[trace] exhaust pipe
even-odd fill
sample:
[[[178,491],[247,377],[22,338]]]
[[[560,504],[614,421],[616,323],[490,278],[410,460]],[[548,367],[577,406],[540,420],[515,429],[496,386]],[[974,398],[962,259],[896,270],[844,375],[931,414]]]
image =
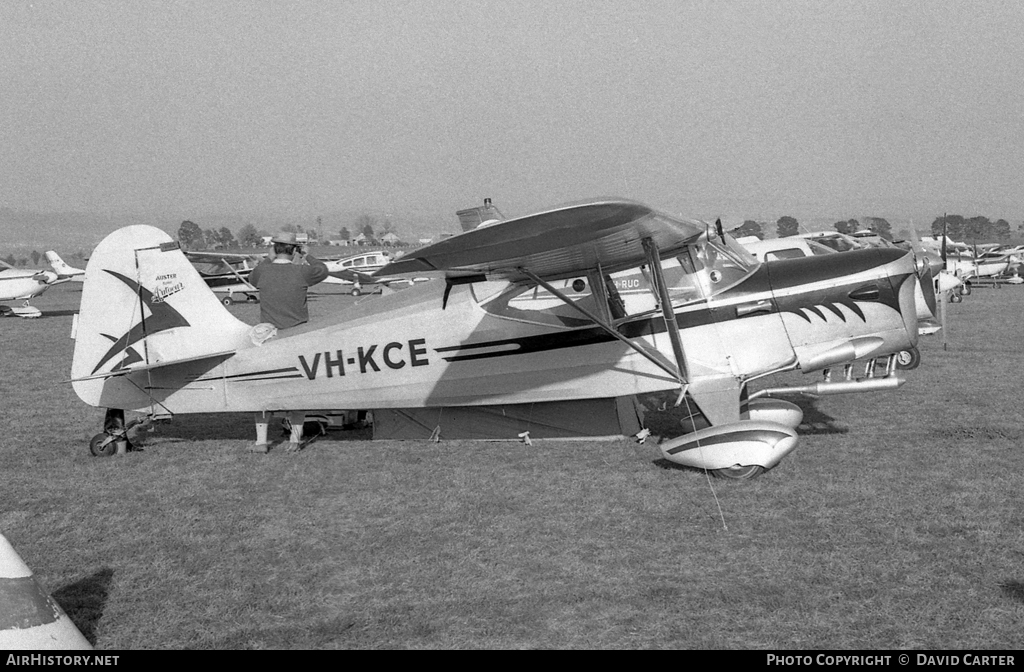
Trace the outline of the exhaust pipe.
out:
[[[897,389],[905,383],[905,379],[893,375],[885,377],[835,381],[823,381],[815,384],[800,386],[769,388],[751,393],[748,398],[753,399],[762,396],[777,394],[795,394],[826,395],[882,391]]]

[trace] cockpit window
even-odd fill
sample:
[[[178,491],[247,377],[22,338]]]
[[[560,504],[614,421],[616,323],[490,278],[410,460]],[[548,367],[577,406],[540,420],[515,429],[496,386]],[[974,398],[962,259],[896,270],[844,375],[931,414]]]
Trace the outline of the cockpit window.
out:
[[[706,298],[725,290],[741,281],[755,270],[757,262],[753,256],[735,249],[739,245],[703,238],[676,257],[662,260],[662,270],[671,303],[675,306]],[[613,322],[660,309],[660,300],[650,268],[645,264],[601,276],[595,271],[588,276],[556,281],[551,284],[571,302],[602,318]],[[542,287],[537,286],[505,283],[504,288],[490,282],[473,284],[474,297],[485,311],[499,316],[566,327],[584,326],[592,323],[585,315]],[[594,282],[600,283],[597,288],[593,287]]]
[[[541,286],[505,283],[503,290],[496,291],[498,283],[486,282],[472,285],[473,296],[487,312],[500,316],[525,321],[564,327],[586,326],[593,323],[583,314]],[[574,304],[578,305],[593,313],[601,314],[592,292],[589,278],[574,278],[551,282],[554,287]]]

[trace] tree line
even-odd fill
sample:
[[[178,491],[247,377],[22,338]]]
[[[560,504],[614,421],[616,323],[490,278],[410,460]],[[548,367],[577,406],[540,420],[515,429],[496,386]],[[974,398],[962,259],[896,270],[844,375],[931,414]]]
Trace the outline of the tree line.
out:
[[[930,228],[933,236],[941,236],[945,225],[949,237],[954,240],[961,241],[995,242],[1009,240],[1011,233],[1010,224],[1004,219],[999,219],[994,222],[983,216],[967,218],[960,215],[948,215],[935,218]],[[892,241],[894,237],[891,224],[885,218],[873,217],[866,217],[859,219],[840,220],[834,223],[833,227],[837,232],[849,235],[862,230],[870,230],[886,240]],[[763,240],[768,223],[746,220],[741,226],[735,228],[730,232],[736,237],[755,236]],[[798,234],[800,229],[798,221],[790,216],[783,216],[776,221],[777,237],[786,237]]]
[[[931,233],[936,237],[943,235],[944,227],[948,236],[953,240],[965,242],[989,242],[1004,241],[1010,238],[1010,225],[1005,219],[999,219],[994,222],[985,217],[979,216],[968,218],[958,215],[946,215],[935,219],[931,225]]]
[[[183,248],[193,250],[225,248],[259,248],[264,238],[277,232],[268,232],[257,228],[251,224],[246,224],[239,229],[237,237],[228,227],[204,229],[194,222],[185,219],[180,225],[177,234],[178,241]],[[360,215],[353,224],[357,236],[361,233],[367,240],[376,241],[375,226],[381,226],[384,233],[393,232],[393,227],[390,220],[385,220],[382,225],[372,215]],[[318,218],[316,227],[305,229],[300,225],[287,224],[282,226],[279,230],[300,234],[305,233],[312,244],[325,243],[334,238],[326,234],[321,241],[322,221]],[[338,232],[338,240],[352,240],[353,236],[348,227],[343,226]]]

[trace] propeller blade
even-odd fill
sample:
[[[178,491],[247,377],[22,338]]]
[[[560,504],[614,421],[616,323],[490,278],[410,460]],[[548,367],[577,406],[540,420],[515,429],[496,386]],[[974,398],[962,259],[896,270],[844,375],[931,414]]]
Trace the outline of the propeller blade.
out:
[[[925,265],[919,273],[919,280],[926,305],[933,317],[938,317],[937,304],[937,298],[935,290],[935,279],[929,266]]]

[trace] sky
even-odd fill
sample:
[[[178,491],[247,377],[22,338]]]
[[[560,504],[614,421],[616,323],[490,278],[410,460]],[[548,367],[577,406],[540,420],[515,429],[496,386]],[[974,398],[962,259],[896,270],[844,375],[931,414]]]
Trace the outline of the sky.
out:
[[[1024,3],[1009,1],[791,0],[688,2],[677,0],[418,0],[165,0],[3,0],[0,17],[0,207],[61,212],[216,214],[278,213],[302,216],[362,209],[421,219],[446,218],[489,197],[508,216],[524,215],[561,203],[608,196],[634,199],[669,213],[695,217],[933,218],[945,212],[1020,220],[1024,215]]]

